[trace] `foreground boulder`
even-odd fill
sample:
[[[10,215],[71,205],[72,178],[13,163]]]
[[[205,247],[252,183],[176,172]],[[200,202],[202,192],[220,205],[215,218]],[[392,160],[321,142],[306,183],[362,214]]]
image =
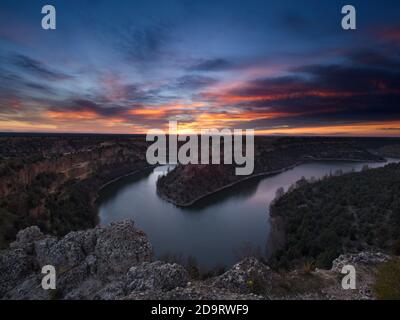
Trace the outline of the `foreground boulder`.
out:
[[[34,269],[34,263],[30,257],[21,249],[11,249],[13,250],[8,250],[0,254],[0,296],[2,296],[7,292],[15,287],[17,283],[28,276]]]
[[[229,270],[214,280],[213,285],[218,288],[225,289],[233,292],[245,294],[254,293],[259,293],[268,294],[266,293],[282,282],[281,276],[270,269],[270,267],[260,262],[257,258],[251,257],[252,258],[247,258],[236,264]]]
[[[97,228],[86,231],[71,232],[61,239],[43,235],[37,227],[31,227],[19,232],[16,241],[10,245],[10,249],[0,252],[0,296],[9,299],[29,298],[36,299],[44,298],[41,282],[43,276],[40,269],[47,264],[55,267],[57,275],[57,297],[68,297],[79,288],[87,299],[105,286],[110,279],[124,278],[129,268],[139,263],[151,261],[153,253],[152,248],[145,234],[135,228],[132,220],[112,224],[106,228]]]
[[[164,291],[168,291],[178,287],[185,287],[189,279],[188,272],[181,266],[175,263],[174,264],[164,263],[160,261],[150,263],[146,262],[132,267],[129,271],[127,275],[128,290],[131,291],[159,290]]]
[[[332,271],[340,272],[345,265],[370,266],[374,266],[386,262],[390,260],[390,256],[386,254],[379,252],[361,252],[356,254],[347,254],[341,255],[336,259],[332,263]]]

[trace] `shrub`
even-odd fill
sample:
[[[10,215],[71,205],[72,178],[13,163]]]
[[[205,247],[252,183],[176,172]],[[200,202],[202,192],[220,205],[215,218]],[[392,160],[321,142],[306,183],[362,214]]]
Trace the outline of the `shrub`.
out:
[[[315,270],[315,266],[314,262],[310,261],[306,261],[303,265],[303,272],[306,274],[310,274]]]
[[[389,300],[400,300],[400,259],[397,258],[383,264],[378,268],[378,272],[376,280],[374,287],[375,294],[378,299]]]

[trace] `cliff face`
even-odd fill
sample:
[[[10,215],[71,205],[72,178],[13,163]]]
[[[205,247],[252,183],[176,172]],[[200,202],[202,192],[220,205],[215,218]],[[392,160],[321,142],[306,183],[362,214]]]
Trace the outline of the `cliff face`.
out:
[[[254,258],[248,258],[238,263],[222,275],[202,281],[191,279],[185,268],[180,265],[152,260],[152,248],[145,234],[135,228],[133,222],[127,221],[113,224],[106,228],[97,228],[84,231],[72,232],[60,239],[45,235],[36,227],[31,227],[19,232],[16,241],[11,244],[9,249],[0,251],[0,298],[6,299],[219,299],[374,299],[372,291],[377,266],[388,260],[388,256],[378,253],[364,253],[342,256],[334,261],[332,270],[320,270],[305,273],[300,270],[278,273]],[[340,272],[344,264],[353,264],[357,271],[357,290],[342,290]],[[44,290],[41,286],[42,276],[41,267],[51,264],[57,269],[56,290]]]
[[[35,224],[40,225],[42,229],[56,235],[64,235],[70,231],[93,227],[97,221],[96,210],[94,202],[97,196],[97,191],[106,183],[131,172],[142,170],[148,166],[145,157],[147,144],[143,137],[130,138],[114,137],[49,137],[39,137],[33,137],[0,139],[0,219],[4,220],[0,225],[0,248],[15,239],[16,232],[20,229]]]
[[[145,146],[135,145],[123,145],[115,144],[106,146],[100,145],[96,145],[88,150],[76,150],[78,151],[59,154],[48,154],[39,160],[29,161],[29,158],[23,163],[16,168],[10,168],[2,176],[0,184],[0,197],[5,197],[15,190],[28,186],[37,176],[43,173],[51,173],[63,175],[63,181],[70,179],[79,179],[81,180],[89,178],[104,166],[115,165],[129,163],[145,162]],[[14,161],[20,161],[19,158]]]

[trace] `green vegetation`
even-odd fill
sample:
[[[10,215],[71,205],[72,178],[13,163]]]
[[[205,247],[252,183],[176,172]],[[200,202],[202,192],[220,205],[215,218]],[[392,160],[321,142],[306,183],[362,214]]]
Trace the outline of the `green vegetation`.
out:
[[[39,174],[32,183],[23,192],[11,194],[7,197],[7,201],[0,202],[0,247],[3,248],[10,242],[14,240],[17,232],[27,226],[36,225],[45,233],[62,236],[71,231],[85,229],[93,227],[97,220],[96,210],[92,204],[94,187],[87,181],[69,180],[65,183],[55,192],[49,193],[52,183],[57,179],[57,175],[52,173],[46,173],[44,174]],[[34,214],[37,210],[40,214]]]
[[[398,258],[381,265],[378,269],[378,271],[374,289],[377,299],[390,300],[400,300],[400,259]]]
[[[13,237],[15,233],[14,225],[17,217],[9,212],[7,210],[4,203],[0,203],[0,249],[1,249],[5,248],[7,244],[9,239]]]
[[[64,235],[70,231],[90,228],[95,225],[96,217],[96,212],[91,204],[92,199],[90,189],[83,183],[73,180],[68,182],[63,191],[51,195],[46,199],[45,206],[46,209],[44,214],[38,217],[36,224],[43,230],[56,235]]]
[[[272,259],[273,263],[279,267],[289,268],[307,262],[314,262],[316,267],[330,268],[332,260],[343,253],[374,249],[378,249],[390,252],[398,250],[400,234],[400,164],[391,164],[382,168],[367,170],[360,172],[331,177],[312,183],[303,180],[298,186],[274,202],[271,208],[271,215],[279,217],[283,222],[285,237],[285,243],[283,247],[276,251]]]

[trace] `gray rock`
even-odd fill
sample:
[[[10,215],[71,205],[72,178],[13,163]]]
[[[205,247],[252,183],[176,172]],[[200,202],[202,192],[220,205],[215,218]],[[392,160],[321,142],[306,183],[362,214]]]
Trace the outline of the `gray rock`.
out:
[[[158,261],[151,263],[142,263],[129,269],[127,276],[127,287],[128,291],[160,290],[165,291],[171,290],[177,287],[185,287],[189,279],[187,271],[181,266],[177,264],[171,264]]]
[[[83,231],[76,231],[68,233],[64,238],[64,240],[73,242],[79,245],[79,246],[86,256],[94,252],[97,241],[97,237],[98,233],[102,232],[102,228],[93,228],[95,229],[91,229]]]
[[[89,278],[84,281],[77,287],[67,293],[64,297],[65,300],[79,300],[92,299],[93,295],[104,287],[104,283],[101,280],[93,278]]]
[[[132,221],[122,221],[124,222],[113,223],[108,227],[104,229],[99,229],[97,237],[97,241],[94,253],[97,258],[97,274],[103,277],[114,277],[125,274],[131,266],[135,265],[141,262],[151,261],[153,253],[152,248],[146,236],[143,232],[136,229]]]
[[[118,300],[123,298],[126,294],[126,283],[123,281],[115,281],[110,283],[96,293],[93,297],[94,300]]]
[[[332,263],[332,271],[338,272],[340,273],[344,265],[354,265],[352,266],[361,265],[366,265],[373,266],[390,260],[390,256],[380,252],[370,252],[364,251],[366,252],[362,252],[355,254],[347,254],[341,255],[336,259]]]
[[[33,226],[22,230],[17,233],[16,240],[10,244],[10,248],[13,249],[23,249],[26,253],[31,254],[33,253],[34,245],[34,241],[40,240],[44,238],[45,237],[38,227],[37,226]]]
[[[268,298],[301,299],[374,299],[372,289],[375,279],[377,265],[387,261],[392,257],[378,252],[363,252],[356,254],[342,255],[333,262],[332,270],[318,270],[309,274],[305,274],[298,270],[278,274],[255,258],[248,258],[236,264],[229,270],[220,276],[202,281],[189,282],[188,272],[180,265],[158,261],[152,262],[152,248],[144,233],[136,229],[130,220],[113,224],[108,227],[70,233],[61,239],[43,235],[37,227],[28,228],[19,232],[16,241],[11,244],[11,248],[0,252],[0,299],[99,299],[103,300],[120,299],[166,299],[170,300],[197,299],[264,299]],[[343,292],[337,274],[347,263],[358,267],[357,289]],[[55,266],[57,271],[56,290],[45,290],[41,288],[41,267],[48,264]],[[302,284],[297,290],[292,290],[292,285],[295,287]]]
[[[80,287],[83,282],[89,277],[89,269],[87,264],[84,262],[62,273],[58,273],[57,280],[57,290],[64,295],[76,288]]]
[[[213,287],[214,286],[205,285],[201,282],[197,282],[185,288],[176,288],[170,291],[152,290],[140,291],[136,291],[131,293],[124,298],[126,300],[261,300],[266,298],[261,296],[253,294],[242,294],[231,292],[227,290]]]
[[[27,255],[23,249],[15,249],[11,250],[5,250],[0,253],[0,298],[8,291],[15,287],[19,283],[23,282],[26,277],[32,273],[34,266],[32,259]]]
[[[53,298],[53,290],[44,290],[41,285],[42,276],[38,274],[33,274],[29,276],[21,283],[8,292],[2,299],[15,300],[48,300]]]
[[[95,275],[97,272],[97,260],[96,256],[92,255],[87,255],[85,259],[85,263],[87,264],[88,268],[89,271],[91,275]]]
[[[258,259],[251,257],[252,258],[247,258],[236,264],[229,270],[220,276],[216,277],[213,282],[213,285],[218,288],[223,288],[233,292],[244,293],[251,293],[257,291],[267,292],[277,283],[281,280],[279,275],[274,272],[266,265],[260,262]]]
[[[11,249],[0,252],[0,297],[15,299],[37,298],[41,299],[58,298],[62,297],[70,299],[81,298],[92,298],[96,294],[96,298],[107,299],[114,299],[123,295],[126,285],[122,280],[126,280],[126,274],[130,267],[146,261],[151,261],[152,255],[152,249],[144,233],[134,228],[133,222],[129,221],[115,223],[105,228],[97,228],[85,231],[71,232],[61,239],[43,235],[38,227],[26,228],[18,233],[16,241],[11,244]],[[53,265],[56,269],[56,282],[57,286],[56,295],[41,288],[41,280],[43,276],[40,272],[44,265]]]
[[[55,237],[49,237],[35,242],[35,250],[38,263],[40,267],[47,265],[51,265],[55,267],[58,273],[62,273],[76,266],[80,263],[85,259],[85,255],[79,243],[70,234],[58,241]]]

